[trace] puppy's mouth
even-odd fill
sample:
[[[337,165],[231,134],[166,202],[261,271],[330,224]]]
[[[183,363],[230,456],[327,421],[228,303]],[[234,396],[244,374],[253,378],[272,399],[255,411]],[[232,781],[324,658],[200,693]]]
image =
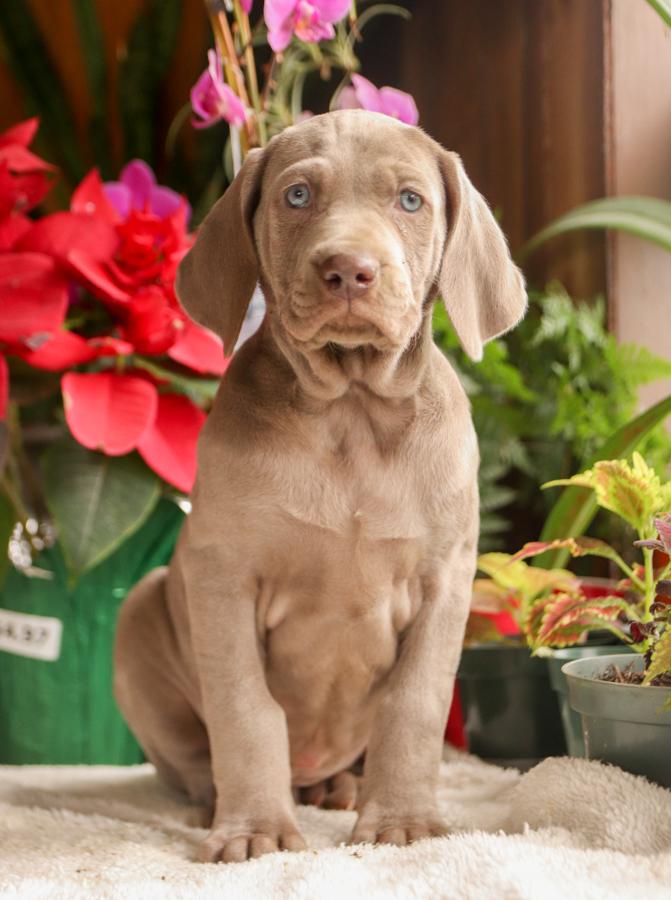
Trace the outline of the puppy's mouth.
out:
[[[352,349],[363,346],[379,344],[381,340],[388,340],[376,324],[370,320],[349,312],[344,315],[328,322],[320,328],[315,337],[325,344],[331,344],[344,349]]]

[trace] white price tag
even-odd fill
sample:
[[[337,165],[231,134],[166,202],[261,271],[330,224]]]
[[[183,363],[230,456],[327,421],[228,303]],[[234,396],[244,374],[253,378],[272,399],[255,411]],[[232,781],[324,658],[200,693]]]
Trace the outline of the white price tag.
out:
[[[56,618],[25,614],[0,608],[0,650],[17,655],[49,661],[56,661],[60,654],[62,630],[62,621]]]

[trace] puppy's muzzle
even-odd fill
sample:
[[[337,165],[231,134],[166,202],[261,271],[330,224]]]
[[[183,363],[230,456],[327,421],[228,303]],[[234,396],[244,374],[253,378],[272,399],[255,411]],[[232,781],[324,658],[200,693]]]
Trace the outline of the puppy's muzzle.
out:
[[[363,297],[377,283],[380,266],[376,260],[364,254],[346,253],[337,253],[314,265],[322,284],[327,293],[339,298],[349,300]]]

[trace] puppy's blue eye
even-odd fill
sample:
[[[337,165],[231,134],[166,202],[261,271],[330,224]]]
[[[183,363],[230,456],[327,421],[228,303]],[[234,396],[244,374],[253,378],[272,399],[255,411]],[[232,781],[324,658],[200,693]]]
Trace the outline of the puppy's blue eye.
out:
[[[422,206],[423,201],[420,195],[410,190],[406,189],[400,192],[400,201],[401,207],[408,212],[416,212]]]
[[[310,199],[310,191],[308,185],[304,183],[299,183],[288,188],[288,189],[285,193],[285,197],[288,205],[294,208],[301,208],[306,206]]]

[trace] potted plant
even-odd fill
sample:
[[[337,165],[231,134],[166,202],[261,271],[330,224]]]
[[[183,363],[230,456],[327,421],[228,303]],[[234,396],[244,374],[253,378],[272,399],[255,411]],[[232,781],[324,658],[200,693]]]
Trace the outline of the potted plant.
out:
[[[614,585],[604,579],[579,578],[569,571],[561,568],[547,570],[530,566],[523,560],[506,553],[488,553],[479,557],[478,568],[487,578],[476,578],[471,612],[467,626],[464,649],[458,674],[459,694],[468,746],[475,753],[489,759],[527,766],[546,756],[563,754],[572,735],[562,728],[559,699],[553,692],[547,661],[541,656],[529,654],[538,638],[533,611],[549,598],[569,595],[593,601],[597,612],[591,622],[612,627],[612,618],[603,600],[614,592]],[[546,644],[562,646],[563,640],[559,632],[544,636]],[[584,650],[599,652],[601,648],[584,646]],[[579,636],[584,642],[588,631],[582,630]]]
[[[172,191],[156,184],[152,171],[139,160],[126,165],[118,182],[104,184],[93,170],[74,191],[69,210],[31,219],[26,213],[44,198],[56,179],[54,169],[28,149],[39,123],[29,119],[0,136],[0,403],[1,437],[0,522],[2,596],[0,614],[0,763],[135,762],[142,757],[114,706],[111,693],[111,650],[116,611],[127,591],[148,570],[169,560],[183,515],[179,500],[191,489],[196,467],[195,445],[209,402],[226,365],[220,340],[188,319],[176,300],[172,284],[178,262],[190,245],[188,202]]]
[[[626,592],[617,619],[617,627],[624,626],[636,659],[620,654],[565,663],[562,670],[567,678],[571,705],[581,716],[587,756],[617,764],[630,771],[643,775],[671,787],[671,611],[671,560],[671,515],[666,511],[671,505],[671,482],[662,483],[657,475],[637,453],[631,465],[625,460],[603,461],[573,478],[554,483],[578,485],[592,490],[599,506],[615,514],[638,534],[636,545],[642,550],[643,560],[630,566],[608,545],[599,540],[567,538],[524,548],[519,556],[535,555],[560,546],[567,547],[574,556],[588,554],[606,557],[621,569],[625,577],[621,583]],[[583,602],[550,598],[535,610],[537,641],[550,629],[560,628],[567,643],[572,643],[577,627],[591,627],[589,606]],[[614,612],[619,604],[613,596],[605,605]]]

